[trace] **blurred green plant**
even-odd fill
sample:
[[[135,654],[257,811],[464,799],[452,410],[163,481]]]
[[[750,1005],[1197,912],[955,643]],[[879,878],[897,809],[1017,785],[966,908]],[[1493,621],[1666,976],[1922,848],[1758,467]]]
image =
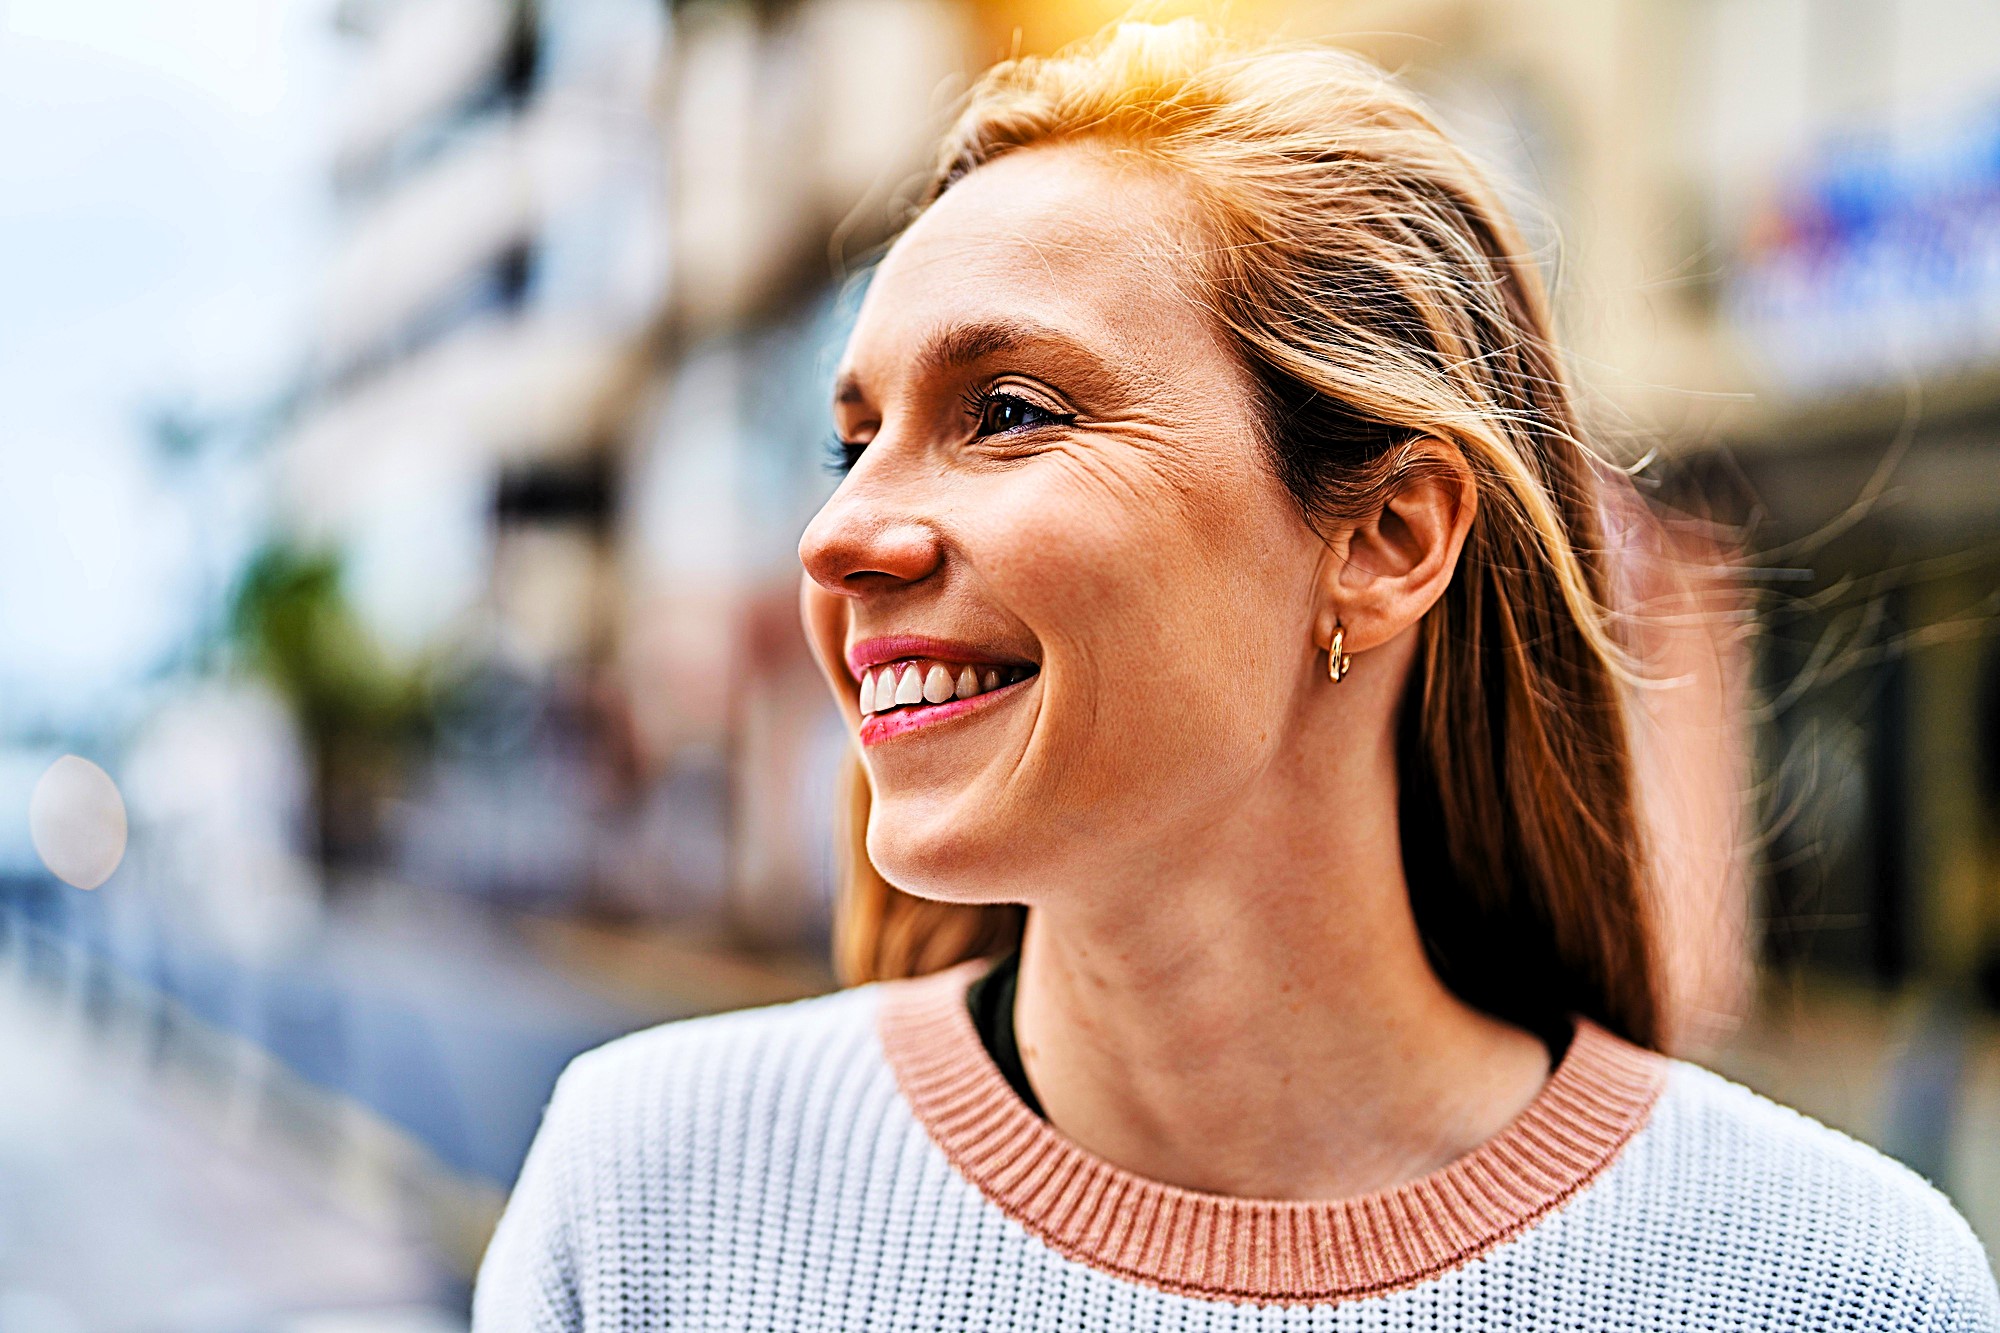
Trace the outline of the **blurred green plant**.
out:
[[[391,661],[344,594],[340,553],[278,539],[265,542],[246,563],[229,602],[228,636],[241,665],[267,680],[290,708],[313,763],[320,856],[331,864],[365,859],[378,848],[382,809],[430,732],[435,703],[426,665],[398,666]]]

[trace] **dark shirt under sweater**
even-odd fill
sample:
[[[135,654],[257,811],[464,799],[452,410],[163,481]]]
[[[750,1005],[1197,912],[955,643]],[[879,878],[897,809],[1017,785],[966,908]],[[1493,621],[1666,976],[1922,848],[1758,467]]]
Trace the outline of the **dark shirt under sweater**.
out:
[[[1018,1047],[1014,1025],[1014,1010],[1020,952],[1016,949],[1003,956],[968,988],[967,1001],[981,1041],[1014,1092],[1037,1116],[1046,1119],[1043,1109],[1027,1078]]]

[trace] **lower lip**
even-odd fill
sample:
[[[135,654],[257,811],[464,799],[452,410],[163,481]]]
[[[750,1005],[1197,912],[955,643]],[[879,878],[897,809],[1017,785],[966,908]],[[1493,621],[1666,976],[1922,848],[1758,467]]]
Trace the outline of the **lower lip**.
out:
[[[858,735],[863,747],[871,747],[916,730],[967,716],[1021,689],[1037,677],[1032,675],[1019,681],[961,700],[951,700],[940,704],[901,708],[887,713],[870,714],[861,720]]]

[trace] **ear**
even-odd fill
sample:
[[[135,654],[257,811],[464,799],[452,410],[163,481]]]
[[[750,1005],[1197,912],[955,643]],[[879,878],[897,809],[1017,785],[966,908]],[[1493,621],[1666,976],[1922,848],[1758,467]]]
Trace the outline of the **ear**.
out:
[[[1331,534],[1321,569],[1315,642],[1323,649],[1330,643],[1337,619],[1344,631],[1343,650],[1354,654],[1387,643],[1418,622],[1442,596],[1450,582],[1476,511],[1476,484],[1466,461],[1456,448],[1433,438],[1408,444],[1397,479],[1378,512]]]

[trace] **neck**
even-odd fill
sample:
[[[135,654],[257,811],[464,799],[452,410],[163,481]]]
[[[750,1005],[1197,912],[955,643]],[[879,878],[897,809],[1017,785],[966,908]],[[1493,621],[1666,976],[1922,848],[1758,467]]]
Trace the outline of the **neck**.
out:
[[[1440,983],[1424,954],[1411,911],[1396,831],[1394,747],[1385,734],[1372,745],[1347,747],[1340,766],[1304,762],[1179,845],[1150,858],[1149,874],[1034,903],[1022,943],[1015,1023],[1025,1069],[1052,1125],[1097,1156],[1150,1179],[1214,1194],[1273,1199],[1335,1199],[1383,1189],[1438,1169],[1496,1135],[1532,1101],[1549,1072],[1541,1041],[1464,1004]]]

